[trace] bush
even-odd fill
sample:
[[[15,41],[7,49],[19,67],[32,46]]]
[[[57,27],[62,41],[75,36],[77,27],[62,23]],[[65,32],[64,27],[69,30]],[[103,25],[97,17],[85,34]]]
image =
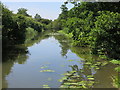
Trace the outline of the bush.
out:
[[[117,38],[120,38],[120,15],[119,13],[115,13],[107,11],[102,11],[100,12],[99,10],[98,14],[99,12],[99,16],[97,18],[96,16],[95,28],[92,29],[90,33],[91,33],[92,38],[91,39],[90,45],[93,49],[94,47],[94,50],[98,50],[96,51],[100,54],[102,51],[103,53],[115,58],[120,58],[119,54],[120,52],[120,39]]]

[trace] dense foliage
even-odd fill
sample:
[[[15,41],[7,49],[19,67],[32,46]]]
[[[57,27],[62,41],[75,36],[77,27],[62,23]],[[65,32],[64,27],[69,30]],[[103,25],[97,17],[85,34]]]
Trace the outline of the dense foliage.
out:
[[[23,44],[29,44],[30,41],[35,41],[34,38],[35,36],[39,35],[38,33],[43,31],[47,29],[50,29],[61,30],[61,32],[66,34],[68,37],[72,38],[72,45],[74,46],[78,46],[79,49],[77,49],[79,52],[80,46],[84,47],[88,46],[87,47],[91,48],[90,54],[91,53],[97,54],[104,58],[109,58],[114,60],[110,61],[112,63],[118,65],[120,65],[119,59],[120,59],[120,8],[120,2],[113,2],[115,3],[107,2],[84,2],[80,3],[74,2],[70,2],[75,5],[72,9],[68,10],[67,6],[68,2],[65,2],[61,7],[62,12],[57,19],[52,22],[53,21],[46,19],[44,19],[38,14],[37,13],[33,19],[27,12],[27,9],[22,8],[18,9],[18,13],[13,15],[12,11],[11,11],[2,4],[0,4],[2,8],[2,30],[3,48],[4,50],[8,48],[9,47],[13,47],[10,49],[17,52],[15,53],[19,53],[23,52],[23,49],[19,52],[15,49],[12,49],[15,47],[12,45]],[[82,83],[82,88],[89,87],[94,83],[89,79],[93,79],[94,78],[90,76],[87,81],[90,81],[89,85],[87,86],[86,82],[81,82],[78,76],[78,80],[77,83],[73,83],[77,86],[77,85]],[[96,62],[90,62],[90,59],[87,59],[86,63],[89,64],[90,69],[94,67],[98,70],[98,65],[101,64],[94,60]],[[61,46],[61,47],[66,49],[60,53],[64,56],[66,55],[69,45],[65,45],[67,46]],[[79,73],[75,72],[70,72],[66,74],[69,74],[71,77]],[[119,80],[115,78],[115,84],[116,82],[119,87],[120,83]],[[114,69],[119,72],[120,72],[120,68],[119,66]],[[66,85],[70,86],[71,84],[71,80],[69,84],[69,82],[68,82],[64,85]],[[74,78],[69,77],[71,78],[69,79],[74,81]],[[77,67],[75,66],[71,66],[73,69]],[[70,49],[74,52],[78,52],[73,49],[74,50]],[[82,73],[81,70],[77,71]],[[59,39],[59,37],[54,37]],[[24,53],[27,52],[25,50]],[[64,44],[64,43],[65,42],[61,43]],[[103,63],[106,64],[106,63],[107,62]],[[75,78],[76,81],[76,76]]]
[[[73,39],[73,43],[71,43],[75,46],[88,46],[92,48],[92,53],[98,54],[101,55],[105,55],[111,58],[118,59],[120,59],[120,43],[119,45],[120,40],[117,38],[120,38],[120,2],[113,2],[115,3],[109,2],[93,2],[95,3],[89,2],[81,2],[83,3],[71,2],[75,5],[74,6],[72,9],[68,10],[66,6],[67,2],[66,2],[61,6],[62,12],[61,14],[60,14],[58,19],[53,22],[54,23],[57,23],[56,26],[54,24],[52,25],[57,28],[63,30],[61,31],[67,34]]]
[[[2,7],[1,11],[2,9],[2,26],[1,25],[0,27],[2,27],[2,46],[3,51],[2,52],[3,58],[2,58],[4,62],[6,60],[6,56],[8,57],[12,55],[10,54],[14,52],[19,55],[19,54],[23,52],[23,53],[27,53],[27,51],[23,49],[18,50],[20,49],[17,46],[17,49],[16,50],[16,45],[18,46],[19,44],[27,44],[27,46],[30,42],[37,41],[35,40],[34,39],[39,36],[39,33],[44,31],[47,30],[48,25],[51,21],[52,20],[45,19],[40,17],[40,15],[36,14],[35,18],[31,18],[33,17],[31,16],[27,13],[27,9],[23,8],[19,8],[17,14],[15,14],[11,11],[5,6],[1,3],[0,4],[1,9]],[[11,56],[13,57],[16,57],[16,55]]]
[[[52,21],[50,20],[41,18],[40,15],[36,14],[37,16],[34,17],[36,18],[32,18],[27,12],[27,9],[21,8],[19,8],[17,14],[13,14],[12,11],[11,11],[7,8],[1,3],[0,5],[2,8],[2,30],[3,36],[2,34],[3,44],[3,48],[7,48],[6,47],[18,44],[22,44],[26,42],[28,42],[28,40],[30,40],[36,36],[38,32],[41,32],[47,29],[47,25]],[[39,18],[40,16],[40,21],[38,20]]]
[[[112,60],[111,63],[118,65],[120,65],[119,59],[120,59],[120,19],[120,2],[84,2],[80,3],[78,2],[74,2],[70,1],[74,6],[72,9],[68,10],[66,5],[67,5],[68,2],[66,2],[61,6],[62,12],[59,16],[58,19],[53,22],[53,27],[58,29],[58,30],[62,29],[59,32],[66,34],[66,36],[67,36],[73,39],[72,45],[74,46],[81,47],[87,47],[91,48],[91,54],[98,54],[101,58],[105,59],[109,59]],[[114,85],[117,87],[120,86],[119,77],[119,76],[113,78]],[[120,72],[120,68],[119,66],[114,69],[119,72]]]

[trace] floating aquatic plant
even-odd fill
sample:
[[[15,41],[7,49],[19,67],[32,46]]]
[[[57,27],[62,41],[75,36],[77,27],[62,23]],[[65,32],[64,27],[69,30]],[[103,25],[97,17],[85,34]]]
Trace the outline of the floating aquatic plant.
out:
[[[70,62],[75,60],[68,60]]]
[[[42,70],[39,72],[56,72],[53,70]]]
[[[113,60],[109,62],[112,62],[110,63],[116,64],[120,64],[120,61],[116,60]]]
[[[47,85],[43,85],[43,88],[51,88]]]

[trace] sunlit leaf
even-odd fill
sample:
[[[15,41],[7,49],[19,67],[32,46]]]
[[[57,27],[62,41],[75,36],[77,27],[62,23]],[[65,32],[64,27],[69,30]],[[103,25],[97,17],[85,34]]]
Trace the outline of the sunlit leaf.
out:
[[[87,62],[84,64],[93,64],[91,62]]]
[[[104,66],[108,64],[108,63],[109,62],[105,61],[103,62],[102,62],[101,66]]]
[[[70,61],[75,61],[73,60],[67,60]]]
[[[56,72],[53,70],[42,70],[39,72]]]
[[[116,67],[115,70],[119,72],[120,72],[120,66],[118,67]]]
[[[47,85],[43,85],[43,88],[51,88]]]
[[[94,78],[87,78],[90,80],[94,80]]]
[[[47,85],[42,85],[45,86],[49,86]]]
[[[98,67],[94,68],[97,69],[101,69]]]
[[[120,64],[120,61],[116,60],[113,60],[109,62],[112,62],[110,63],[116,64]]]
[[[93,75],[89,75],[86,77],[93,77]]]

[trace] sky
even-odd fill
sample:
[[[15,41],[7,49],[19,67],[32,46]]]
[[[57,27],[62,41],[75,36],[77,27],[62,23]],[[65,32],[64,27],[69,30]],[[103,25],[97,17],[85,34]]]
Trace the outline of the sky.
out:
[[[29,2],[22,2],[23,0],[18,0],[17,1],[17,2],[12,2],[16,0],[10,0],[9,1],[9,2],[6,0],[2,1],[3,4],[8,8],[10,8],[8,9],[14,12],[12,13],[17,13],[17,10],[20,8],[25,8],[29,11],[27,11],[28,14],[33,16],[34,18],[35,14],[39,14],[42,18],[54,20],[54,19],[58,19],[57,18],[61,12],[60,6],[64,3],[59,0],[56,2],[54,2],[55,0],[45,0],[44,1],[45,2],[41,2],[44,0],[39,1],[38,3],[37,0],[33,0],[35,1],[33,3],[32,0]],[[73,5],[72,4],[68,4],[67,6],[69,9],[73,7]],[[29,1],[28,0],[24,0],[25,1]],[[18,1],[19,1],[20,1],[19,3]],[[48,1],[50,2],[47,2]]]
[[[67,0],[65,0],[0,0],[3,2],[63,2]]]

